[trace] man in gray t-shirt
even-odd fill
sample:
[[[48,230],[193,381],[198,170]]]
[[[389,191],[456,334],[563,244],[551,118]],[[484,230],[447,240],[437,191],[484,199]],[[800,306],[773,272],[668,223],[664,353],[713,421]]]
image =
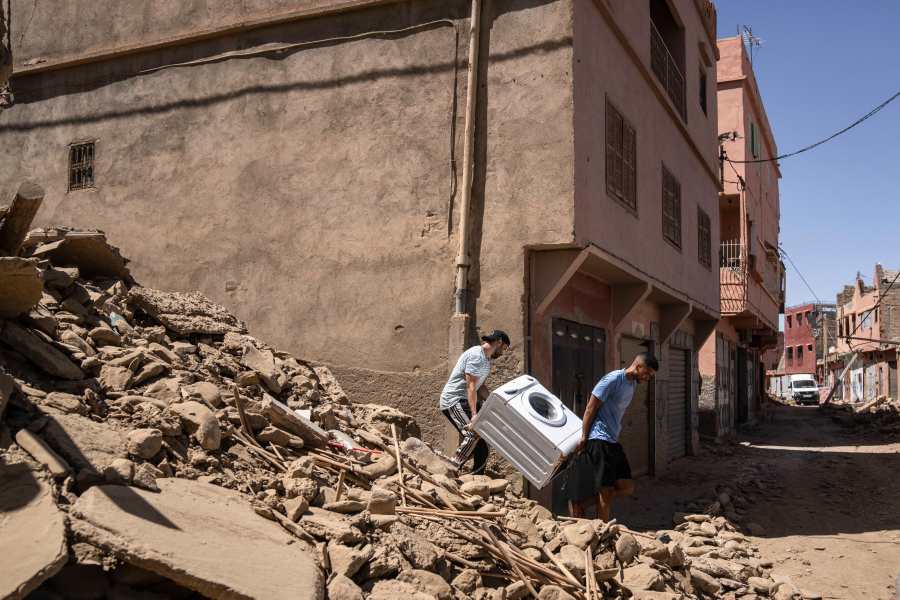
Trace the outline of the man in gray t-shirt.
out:
[[[490,373],[493,359],[499,358],[510,346],[509,336],[501,330],[495,330],[489,334],[482,337],[482,344],[468,349],[459,358],[440,396],[439,408],[461,434],[461,442],[454,455],[453,460],[458,469],[474,454],[475,461],[472,474],[482,474],[486,464],[489,450],[487,445],[468,425],[480,407],[480,402],[487,397],[487,390],[483,387],[483,383]]]

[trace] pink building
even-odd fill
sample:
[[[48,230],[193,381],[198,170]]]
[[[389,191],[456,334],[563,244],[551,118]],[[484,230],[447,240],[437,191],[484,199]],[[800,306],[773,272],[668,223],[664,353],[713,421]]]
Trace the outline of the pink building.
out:
[[[829,351],[833,348],[828,357],[828,388],[849,364],[850,368],[836,391],[836,397],[855,402],[868,401],[884,396],[898,400],[897,343],[900,339],[900,282],[897,270],[884,269],[880,264],[876,264],[871,285],[867,285],[861,275],[857,274],[855,284],[846,286],[837,296],[837,339],[835,344],[829,344]]]
[[[717,436],[730,434],[735,426],[753,419],[760,400],[764,374],[760,353],[777,345],[778,319],[784,301],[784,268],[778,253],[780,216],[778,182],[781,176],[778,163],[766,160],[777,155],[777,148],[748,55],[739,37],[718,40],[720,59],[717,66],[718,128],[723,155],[722,168],[723,189],[719,196],[719,269],[722,318],[716,327],[715,334],[706,341],[700,353],[700,370],[703,383],[700,400],[701,428],[706,435]]]

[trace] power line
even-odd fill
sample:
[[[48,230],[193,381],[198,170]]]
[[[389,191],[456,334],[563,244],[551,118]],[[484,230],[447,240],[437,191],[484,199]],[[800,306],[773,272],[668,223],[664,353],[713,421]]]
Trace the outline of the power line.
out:
[[[900,96],[900,90],[889,98],[846,127],[827,137],[819,141],[795,151],[777,156],[773,158],[736,161],[732,161],[726,158],[729,163],[755,163],[774,162],[785,158],[792,157],[817,147],[833,139],[850,130],[873,116],[889,104]]]
[[[808,289],[820,304],[824,304],[822,301],[812,288],[802,273],[798,268],[794,262],[784,249],[783,246],[779,245],[779,250],[784,257],[788,259],[788,260],[802,280]]]

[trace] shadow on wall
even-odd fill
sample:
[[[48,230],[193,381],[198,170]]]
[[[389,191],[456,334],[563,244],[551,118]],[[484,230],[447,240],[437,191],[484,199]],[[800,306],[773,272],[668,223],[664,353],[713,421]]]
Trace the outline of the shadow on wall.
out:
[[[303,28],[281,26],[262,33],[257,32],[131,56],[115,61],[79,66],[64,70],[22,76],[16,79],[17,105],[26,105],[69,94],[90,91],[121,81],[138,77],[148,77],[148,84],[161,80],[158,74],[140,75],[142,71],[205,58],[210,62],[248,60],[238,56],[215,58],[219,53],[241,51],[237,46],[251,44],[272,43],[273,37],[284,43],[310,42],[303,47],[278,52],[276,47],[264,57],[270,61],[278,63],[304,49],[339,44],[342,40],[330,41],[323,36],[362,35],[376,25],[361,19],[345,19],[317,22],[318,27]],[[149,114],[161,114],[184,108],[203,108],[240,98],[254,95],[339,88],[387,78],[407,78],[459,70],[466,65],[459,60],[461,43],[464,57],[467,35],[457,30],[458,25],[448,20],[429,22],[426,18],[413,21],[407,17],[408,26],[420,31],[445,27],[454,29],[457,34],[456,57],[451,60],[398,68],[388,67],[330,79],[240,86],[230,90],[201,97],[151,103],[121,109],[93,111],[68,117],[1,124],[0,131],[22,132],[76,124],[85,124]],[[541,41],[506,52],[489,55],[491,63],[514,60],[536,53],[550,53],[572,45],[572,37],[565,37]],[[385,34],[373,32],[370,38],[400,39],[416,33],[412,32]],[[518,9],[550,3],[550,0],[533,0],[514,7]],[[189,71],[193,66],[180,66],[167,69]],[[159,97],[166,97],[171,90],[167,86],[165,94],[160,87]],[[399,27],[394,17],[394,23],[384,22],[385,27]],[[316,43],[316,36],[323,40],[320,45]],[[451,18],[460,19],[461,15],[455,14]],[[8,114],[15,115],[15,107]]]

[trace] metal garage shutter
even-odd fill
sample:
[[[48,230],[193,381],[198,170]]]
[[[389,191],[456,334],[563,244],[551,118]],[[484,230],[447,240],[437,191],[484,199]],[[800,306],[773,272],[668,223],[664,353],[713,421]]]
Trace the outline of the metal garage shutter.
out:
[[[633,399],[623,416],[622,429],[618,439],[625,451],[634,477],[649,474],[651,466],[651,458],[650,445],[651,435],[648,402],[649,389],[648,383],[641,383],[636,387]],[[648,351],[644,341],[624,336],[620,339],[620,364],[622,368],[629,366],[637,354]]]
[[[668,417],[667,430],[667,458],[671,460],[685,456],[687,447],[687,420],[689,415],[688,402],[689,397],[688,390],[689,379],[688,370],[688,351],[670,348],[669,357],[669,383],[667,413]]]

